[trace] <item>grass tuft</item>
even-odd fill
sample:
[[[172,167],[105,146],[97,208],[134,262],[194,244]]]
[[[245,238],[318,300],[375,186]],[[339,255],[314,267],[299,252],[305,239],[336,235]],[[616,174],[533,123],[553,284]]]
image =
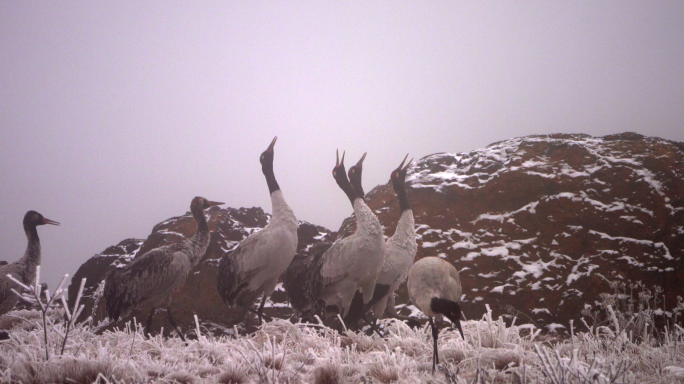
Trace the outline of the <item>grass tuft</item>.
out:
[[[241,384],[246,383],[248,374],[248,368],[242,364],[234,363],[228,363],[224,368],[224,372],[220,375],[218,379],[218,383],[223,384]]]
[[[341,384],[344,382],[342,380],[343,376],[341,367],[339,363],[334,362],[330,361],[327,361],[322,364],[317,366],[314,370],[313,375],[313,384]]]
[[[199,378],[189,372],[185,371],[178,371],[180,372],[175,372],[165,377],[165,381],[169,381],[173,383],[184,384],[195,384],[199,383]]]
[[[103,378],[111,382],[117,381],[117,377],[125,376],[121,370],[115,368],[112,362],[97,360],[93,361],[78,359],[64,359],[49,363],[44,363],[32,361],[26,361],[16,364],[11,367],[13,374],[13,381],[24,383],[63,383],[90,384],[95,382],[102,381]]]
[[[283,360],[284,358],[282,354],[274,356],[270,355],[265,355],[264,358],[264,366],[269,369],[281,370],[281,369],[283,365]]]
[[[393,364],[390,365],[379,362],[372,365],[370,369],[370,373],[372,377],[383,383],[390,383],[395,382],[399,380],[399,370],[397,366]]]

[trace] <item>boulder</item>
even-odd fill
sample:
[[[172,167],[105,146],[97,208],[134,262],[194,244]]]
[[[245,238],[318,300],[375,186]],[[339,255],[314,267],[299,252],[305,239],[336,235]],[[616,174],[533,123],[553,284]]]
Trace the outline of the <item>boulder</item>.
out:
[[[486,312],[485,304],[489,304],[495,315],[515,314],[519,321],[530,319],[554,329],[567,325],[572,318],[577,325],[583,309],[600,301],[600,293],[614,293],[614,282],[634,283],[640,280],[649,290],[659,285],[666,294],[662,309],[674,308],[677,295],[684,295],[684,174],[684,144],[627,132],[603,137],[564,134],[531,136],[502,141],[468,153],[438,153],[419,159],[407,174],[408,197],[415,214],[418,243],[417,259],[427,256],[437,256],[447,259],[459,269],[464,293],[462,307],[466,318],[478,318]],[[391,184],[375,187],[367,196],[368,203],[385,227],[385,234],[391,237],[400,213]],[[346,220],[338,236],[345,236],[354,230],[353,220]],[[404,284],[398,291],[397,304],[407,303],[407,292]]]

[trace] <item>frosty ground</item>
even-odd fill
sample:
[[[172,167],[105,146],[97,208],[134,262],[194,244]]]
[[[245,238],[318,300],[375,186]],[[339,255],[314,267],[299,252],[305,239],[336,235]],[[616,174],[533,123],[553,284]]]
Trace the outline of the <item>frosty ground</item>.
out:
[[[0,381],[5,382],[44,383],[294,383],[619,383],[684,383],[684,329],[676,325],[670,330],[641,336],[622,330],[617,317],[614,323],[596,327],[586,324],[571,329],[568,337],[542,333],[527,325],[506,324],[501,318],[493,319],[489,313],[479,320],[463,321],[465,340],[447,325],[441,332],[439,338],[440,366],[432,375],[432,339],[429,327],[412,329],[402,322],[393,320],[380,320],[386,338],[351,332],[341,334],[322,326],[292,323],[286,320],[276,320],[265,324],[252,334],[214,336],[200,322],[196,323],[194,337],[185,344],[177,337],[153,336],[147,340],[136,324],[128,324],[125,330],[96,334],[88,324],[79,325],[68,335],[63,354],[60,354],[65,331],[60,309],[49,312],[47,360],[41,311],[13,311],[0,319],[0,328],[9,329],[10,339],[0,343]]]

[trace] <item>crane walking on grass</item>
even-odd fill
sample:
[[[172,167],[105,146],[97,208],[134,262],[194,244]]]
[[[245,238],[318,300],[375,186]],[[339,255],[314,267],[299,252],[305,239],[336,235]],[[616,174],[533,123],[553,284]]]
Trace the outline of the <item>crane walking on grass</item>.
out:
[[[290,264],[296,252],[298,241],[298,222],[292,210],[287,204],[274,175],[273,165],[276,136],[266,150],[261,155],[260,160],[262,167],[262,171],[266,179],[272,203],[272,216],[269,224],[260,231],[253,234],[246,238],[232,251],[224,255],[220,261],[217,282],[217,289],[223,300],[230,306],[236,304],[249,310],[254,300],[260,295],[262,296],[257,314],[260,325],[262,322],[263,310],[266,300],[273,292],[281,275]]]
[[[427,316],[431,327],[434,345],[432,373],[439,362],[437,339],[439,331],[433,319],[434,317],[444,315],[456,326],[461,335],[465,340],[460,321],[461,311],[459,303],[462,291],[459,273],[453,265],[438,257],[425,257],[416,262],[410,269],[408,277],[408,289],[411,302]]]
[[[8,273],[25,285],[32,285],[36,277],[36,267],[40,265],[41,261],[41,246],[37,231],[37,226],[47,224],[60,226],[60,223],[43,217],[40,213],[33,211],[28,211],[25,215],[23,221],[23,226],[28,240],[28,244],[25,252],[22,258],[15,262],[7,265],[0,266],[0,316],[12,310],[20,298],[11,290],[14,289],[19,293],[19,286],[7,277]]]
[[[138,257],[124,267],[112,271],[105,280],[104,294],[108,316],[115,321],[127,315],[135,309],[148,305],[152,307],[146,321],[145,335],[149,333],[154,314],[159,307],[165,307],[167,311],[169,322],[184,342],[185,338],[179,329],[171,313],[171,306],[172,294],[183,286],[191,269],[196,266],[206,252],[210,239],[210,233],[204,210],[224,203],[210,201],[202,197],[195,197],[191,203],[191,212],[198,227],[194,236],[181,242],[160,247],[149,251]]]

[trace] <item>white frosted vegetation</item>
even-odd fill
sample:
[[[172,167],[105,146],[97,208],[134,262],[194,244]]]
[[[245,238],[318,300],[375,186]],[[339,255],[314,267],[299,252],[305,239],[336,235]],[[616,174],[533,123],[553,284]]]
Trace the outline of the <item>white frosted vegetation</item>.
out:
[[[0,343],[0,382],[94,382],[100,378],[101,383],[162,382],[191,383],[435,383],[508,382],[531,383],[681,383],[684,352],[680,345],[684,339],[684,329],[676,327],[657,339],[646,335],[642,340],[626,332],[627,326],[611,308],[614,321],[601,326],[583,326],[584,330],[572,329],[572,337],[561,339],[543,335],[541,330],[530,324],[518,326],[515,319],[507,326],[501,318],[494,320],[489,312],[480,320],[463,321],[464,341],[455,330],[444,328],[439,335],[440,369],[431,375],[432,342],[429,327],[412,329],[402,322],[387,320],[379,321],[387,336],[383,339],[359,333],[340,334],[325,327],[291,323],[285,320],[276,320],[266,324],[252,335],[213,336],[197,325],[194,339],[185,344],[179,338],[156,336],[146,339],[136,324],[129,324],[125,330],[96,335],[88,325],[79,325],[69,337],[64,354],[60,356],[56,348],[63,339],[62,310],[52,310],[48,321],[50,345],[53,350],[47,363],[43,351],[40,315],[34,311],[16,311],[8,315],[16,321],[10,332],[10,339]],[[564,324],[550,324],[547,329],[558,332],[566,331]],[[581,381],[582,377],[593,377],[593,381]],[[544,307],[537,312],[548,312]]]

